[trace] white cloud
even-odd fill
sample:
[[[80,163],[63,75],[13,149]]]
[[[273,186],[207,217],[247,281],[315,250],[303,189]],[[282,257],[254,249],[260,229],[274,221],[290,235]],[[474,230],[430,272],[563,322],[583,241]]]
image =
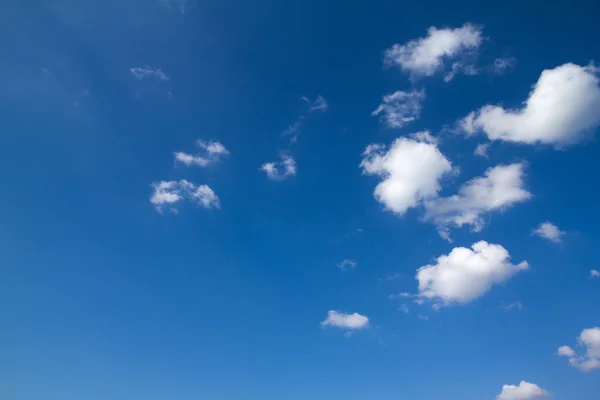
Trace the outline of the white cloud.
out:
[[[453,29],[449,28],[439,29],[435,27],[430,27],[427,36],[410,41],[403,45],[395,44],[384,52],[384,65],[396,65],[413,76],[431,76],[444,67],[444,60],[457,60],[464,56],[466,52],[477,50],[482,40],[481,29],[471,24],[466,24],[461,27]]]
[[[328,108],[328,104],[326,100],[321,96],[319,95],[315,101],[308,110],[312,112],[315,111],[325,112]]]
[[[422,320],[426,321],[430,319],[429,318],[428,316],[423,316],[425,315],[418,314],[417,317]]]
[[[495,284],[499,284],[506,281],[518,272],[529,269],[526,260],[514,266],[510,261],[510,256],[508,251],[500,245],[479,241],[471,246],[471,249],[463,247],[456,247],[449,254],[438,257],[435,264],[423,266],[417,270],[416,278],[418,282],[419,295],[423,298],[440,301],[447,305],[455,303],[468,303],[483,295]]]
[[[474,152],[474,155],[487,158],[488,156],[488,152],[490,144],[491,143],[483,143],[477,145]]]
[[[341,262],[337,264],[337,266],[340,270],[345,271],[350,270],[348,269],[353,269],[357,267],[357,263],[355,261],[346,259]]]
[[[520,109],[507,110],[500,106],[487,105],[469,115],[459,122],[459,127],[469,135],[482,130],[490,140],[500,140],[532,144],[537,143],[565,146],[579,142],[600,125],[600,91],[598,75],[599,69],[592,65],[584,67],[570,63],[555,68],[543,71],[525,103]]]
[[[490,72],[495,75],[503,75],[508,72],[514,69],[516,64],[516,59],[513,57],[508,57],[504,58],[496,58],[493,64],[490,68]]]
[[[284,180],[296,174],[297,170],[296,163],[294,159],[290,156],[285,154],[280,154],[280,161],[276,162],[268,162],[264,164],[259,168],[264,171],[269,179],[279,181]]]
[[[218,197],[212,189],[206,185],[196,185],[186,180],[180,180],[178,181],[161,181],[152,183],[151,185],[153,192],[150,198],[150,202],[156,207],[157,211],[162,213],[164,208],[173,206],[177,203],[186,199],[197,204],[205,208],[220,208],[220,202]],[[172,208],[172,211],[176,212],[176,209]]]
[[[320,323],[323,326],[330,326],[339,328],[352,329],[361,329],[367,327],[369,320],[366,316],[361,315],[357,313],[349,314],[344,313],[332,310],[330,310],[326,319]]]
[[[421,131],[411,134],[410,137],[420,142],[424,142],[432,144],[438,144],[438,138],[434,137],[428,130],[423,130],[425,131]]]
[[[581,355],[576,354],[575,350],[568,346],[563,346],[559,347],[557,355],[562,356],[569,357],[569,362],[571,366],[578,369],[583,372],[587,372],[600,367],[600,327],[593,327],[595,328],[584,329],[581,333],[578,339],[578,342],[581,347],[585,348],[585,353]]]
[[[406,292],[400,292],[402,293],[393,294],[388,296],[388,299],[393,300],[393,299],[402,298],[410,298],[414,297],[414,295],[410,293]]]
[[[501,394],[497,396],[496,400],[541,400],[546,398],[549,396],[549,392],[539,387],[538,385],[524,381],[522,380],[518,386],[512,385],[504,385]]]
[[[596,278],[600,278],[600,271],[593,269],[590,272],[590,277],[594,279]]]
[[[399,307],[399,310],[406,314],[410,314],[408,313],[410,312],[408,306],[405,304],[404,304]]]
[[[229,152],[219,141],[212,141],[206,142],[198,139],[195,144],[203,150],[201,153],[193,154],[182,152],[177,152],[173,153],[176,162],[179,162],[187,166],[196,166],[205,167],[219,161],[223,156],[227,156]]]
[[[509,311],[513,309],[517,309],[520,310],[523,308],[523,304],[522,303],[517,301],[518,302],[513,302],[501,305],[501,308],[505,310],[505,311]]]
[[[488,169],[483,177],[474,178],[461,186],[457,194],[449,197],[432,199],[425,202],[425,220],[431,220],[438,225],[438,229],[443,235],[448,235],[448,226],[453,225],[459,227],[466,225],[470,225],[474,231],[480,231],[485,224],[484,219],[485,214],[497,210],[502,210],[529,199],[533,196],[524,188],[522,179],[524,165],[520,163],[507,165],[501,165]]]
[[[419,118],[421,107],[421,102],[425,97],[425,93],[422,89],[421,91],[414,90],[410,92],[398,91],[383,97],[383,101],[376,110],[371,113],[372,116],[376,116],[381,115],[381,119],[391,128],[400,128],[405,124]]]
[[[540,224],[532,233],[535,235],[553,242],[558,243],[562,242],[562,238],[566,232],[560,230],[557,226],[550,222],[547,221]]]
[[[568,346],[560,346],[557,352],[557,355],[562,356],[571,357],[575,357],[576,355],[575,351],[570,347]]]
[[[171,79],[160,69],[153,70],[147,65],[144,67],[140,67],[130,68],[130,71],[138,80],[142,80],[148,78],[155,78],[161,81],[168,81]]]
[[[447,73],[444,77],[444,81],[447,82],[451,81],[455,76],[461,73],[470,76],[476,75],[480,72],[474,65],[464,62],[454,62],[451,71]]]
[[[372,144],[367,147],[363,154],[363,159],[360,165],[364,174],[380,176],[382,180],[376,187],[374,191],[374,197],[388,209],[399,215],[403,215],[409,208],[416,207],[420,202],[436,197],[440,189],[440,181],[442,177],[452,171],[452,165],[439,150],[435,144],[422,142],[412,139],[400,138],[395,140],[386,152],[384,145]]]

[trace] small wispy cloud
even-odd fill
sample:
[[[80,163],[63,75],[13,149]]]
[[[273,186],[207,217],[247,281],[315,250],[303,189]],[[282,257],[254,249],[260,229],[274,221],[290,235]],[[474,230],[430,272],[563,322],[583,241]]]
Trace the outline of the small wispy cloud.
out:
[[[403,274],[399,273],[394,273],[389,275],[382,279],[385,281],[390,281],[398,279],[403,277]]]
[[[326,111],[328,108],[328,104],[326,100],[320,95],[319,95],[315,101],[310,100],[308,97],[304,96],[301,97],[301,101],[302,100],[309,104],[309,112],[316,112],[314,111],[322,112]]]
[[[155,70],[147,65],[143,67],[138,67],[130,68],[130,72],[139,80],[143,80],[149,78],[155,78],[161,81],[169,81],[170,77],[165,74],[160,68]]]
[[[423,316],[425,315],[418,314],[417,317],[422,320],[426,321],[430,319],[429,318],[428,316]]]
[[[349,270],[354,269],[358,266],[357,265],[356,261],[347,259],[346,259],[341,262],[337,264],[337,266],[340,270],[345,272]]]
[[[402,293],[393,294],[388,296],[388,299],[392,300],[400,298],[412,298],[416,296],[412,294],[407,292],[400,292]]]
[[[477,145],[474,151],[474,155],[487,158],[488,156],[488,152],[490,144],[491,143],[483,143]]]
[[[202,140],[197,140],[196,144],[202,151],[199,153],[193,154],[182,152],[173,152],[175,161],[183,164],[187,166],[196,166],[205,167],[219,161],[223,157],[229,155],[229,151],[219,141],[210,141],[206,142]]]
[[[521,310],[522,310],[523,306],[523,305],[521,302],[517,301],[516,302],[512,302],[503,304],[499,307],[506,311],[510,311],[514,309]]]
[[[159,181],[151,184],[153,192],[150,198],[150,203],[153,204],[158,212],[163,213],[165,209],[169,208],[173,213],[177,213],[175,205],[181,201],[188,200],[204,208],[220,208],[220,202],[218,197],[212,189],[207,185],[196,185],[184,179],[177,181]]]
[[[266,174],[269,179],[277,181],[281,181],[286,179],[292,176],[296,175],[297,170],[296,163],[293,157],[289,155],[285,154],[280,154],[280,161],[268,162],[263,164],[259,169],[266,173]]]
[[[599,279],[600,277],[600,271],[593,269],[590,272],[590,278],[595,279]]]
[[[380,116],[383,121],[391,128],[400,128],[406,124],[419,118],[421,109],[421,103],[425,96],[424,90],[419,91],[415,90],[408,92],[400,90],[384,96],[381,103],[376,110],[371,113],[372,116]]]
[[[366,328],[369,322],[369,318],[363,315],[357,313],[349,314],[332,310],[330,310],[326,319],[320,323],[323,326],[330,326],[339,328],[352,329],[359,329]]]
[[[513,57],[507,57],[503,58],[496,58],[493,64],[489,68],[490,73],[494,75],[503,75],[511,71],[515,68],[516,64],[516,59]]]
[[[555,243],[560,243],[565,232],[560,230],[556,225],[548,221],[547,221],[540,224],[537,228],[533,230],[532,234],[541,238],[546,239]]]
[[[399,310],[406,314],[409,314],[410,311],[407,305],[405,304],[404,304],[399,307]]]
[[[163,5],[171,9],[173,8],[177,8],[183,14],[185,14],[186,10],[186,4],[187,6],[190,0],[159,0]]]

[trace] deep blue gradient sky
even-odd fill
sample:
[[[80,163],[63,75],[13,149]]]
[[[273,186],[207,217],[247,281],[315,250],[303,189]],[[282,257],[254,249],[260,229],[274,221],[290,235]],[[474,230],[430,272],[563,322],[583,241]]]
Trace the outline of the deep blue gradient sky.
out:
[[[485,135],[467,137],[447,127],[487,103],[520,108],[543,70],[571,62],[582,66],[600,58],[600,5],[593,1],[418,2],[382,1],[187,1],[183,10],[156,0],[88,0],[26,1],[8,0],[0,13],[0,178],[4,188],[0,201],[0,398],[11,400],[371,399],[375,400],[494,399],[506,384],[534,382],[558,400],[596,400],[600,392],[599,370],[583,373],[555,354],[559,345],[574,345],[582,329],[600,326],[600,280],[590,279],[590,269],[598,269],[600,178],[598,136],[562,150],[546,145],[493,142],[487,158],[473,156],[475,146],[486,141]],[[440,195],[452,196],[460,185],[498,164],[525,162],[524,184],[533,199],[487,215],[484,230],[452,229],[452,244],[442,239],[416,208],[395,216],[372,196],[379,178],[360,173],[361,154],[369,143],[389,144],[396,138],[426,129],[441,138],[439,148],[461,172],[445,180]],[[506,247],[514,264],[526,259],[531,266],[469,304],[434,309],[409,302],[410,314],[397,310],[405,301],[388,299],[389,294],[417,291],[416,270],[459,246],[469,247],[480,239]],[[459,27],[468,22],[481,25],[485,39],[479,49],[478,66],[490,65],[497,57],[515,57],[515,69],[501,76],[460,74],[446,84],[440,74],[412,81],[399,68],[383,68],[383,50],[426,35],[428,27]],[[150,204],[151,182],[183,179],[208,185],[219,195],[221,209],[206,209],[185,202],[176,214],[159,212]],[[419,120],[392,130],[371,114],[386,93],[414,88],[427,90]],[[173,151],[191,150],[196,139],[217,140],[229,149],[228,157],[203,169],[174,164]],[[269,180],[259,167],[285,149],[293,153],[298,174],[282,181]],[[352,332],[320,325],[330,309],[369,316],[369,326]],[[547,219],[566,232],[559,244],[531,235],[533,229]],[[302,115],[306,116],[297,143],[290,147],[280,134]],[[129,69],[146,66],[163,71],[170,80],[136,79]],[[320,95],[327,99],[328,111],[308,113],[302,95],[314,100]],[[335,266],[346,258],[358,265],[345,273]],[[519,301],[524,308],[505,311],[500,305]]]

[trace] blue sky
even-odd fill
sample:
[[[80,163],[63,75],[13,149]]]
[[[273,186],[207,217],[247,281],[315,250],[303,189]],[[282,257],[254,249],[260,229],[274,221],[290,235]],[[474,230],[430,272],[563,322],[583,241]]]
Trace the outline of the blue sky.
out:
[[[598,4],[592,1],[465,3],[377,1],[373,2],[144,0],[8,1],[0,17],[4,55],[0,61],[0,175],[5,187],[1,200],[0,333],[0,397],[13,400],[138,399],[459,399],[466,400],[597,399],[600,388],[600,292],[598,182],[600,108]]]

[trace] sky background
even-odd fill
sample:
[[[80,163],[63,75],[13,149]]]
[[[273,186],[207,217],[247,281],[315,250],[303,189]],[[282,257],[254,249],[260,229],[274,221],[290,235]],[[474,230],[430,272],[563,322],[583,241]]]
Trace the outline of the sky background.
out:
[[[0,201],[0,397],[11,400],[140,399],[414,399],[494,399],[506,384],[532,382],[552,393],[554,399],[595,400],[600,392],[599,370],[583,373],[555,354],[559,345],[575,346],[582,329],[600,326],[600,280],[590,279],[590,269],[600,269],[598,136],[567,148],[495,141],[487,158],[472,155],[476,146],[487,141],[485,135],[466,136],[452,131],[455,121],[488,103],[520,108],[543,70],[571,62],[583,66],[600,58],[600,6],[594,1],[419,2],[379,1],[196,1],[164,3],[158,0],[9,1],[1,5],[0,20],[0,178],[4,188]],[[439,148],[461,172],[444,180],[440,195],[452,196],[462,184],[499,164],[524,162],[524,185],[533,197],[504,211],[486,214],[484,230],[452,229],[452,244],[442,239],[416,208],[395,216],[372,196],[379,178],[361,174],[361,155],[369,143],[390,144],[394,139],[427,129],[440,139]],[[481,239],[507,248],[514,264],[527,259],[530,267],[468,304],[435,309],[387,296],[401,292],[417,293],[416,270],[459,246],[469,247]],[[478,50],[477,65],[484,68],[498,58],[515,58],[515,68],[502,75],[483,72],[475,76],[459,75],[445,83],[441,74],[413,80],[398,68],[383,68],[384,50],[426,35],[429,26],[458,28],[467,22],[481,26],[484,38]],[[150,202],[152,182],[184,179],[211,187],[219,197],[220,207],[208,209],[186,202],[177,207],[179,213],[158,212]],[[426,90],[419,119],[393,130],[372,114],[386,93],[414,88]],[[220,141],[230,154],[205,168],[176,164],[173,151],[193,152],[196,139]],[[283,181],[268,179],[260,167],[283,151],[293,154],[298,172]],[[348,330],[322,325],[329,310],[366,315],[370,322],[364,329]],[[565,232],[558,244],[531,234],[532,229],[548,219]],[[130,68],[161,69],[170,79],[136,79]],[[297,142],[291,145],[282,132],[304,115]],[[308,112],[318,95],[327,100],[327,111]],[[344,272],[336,265],[350,259],[357,265]],[[517,302],[523,306],[506,311],[501,306]],[[409,314],[398,310],[406,302]]]

